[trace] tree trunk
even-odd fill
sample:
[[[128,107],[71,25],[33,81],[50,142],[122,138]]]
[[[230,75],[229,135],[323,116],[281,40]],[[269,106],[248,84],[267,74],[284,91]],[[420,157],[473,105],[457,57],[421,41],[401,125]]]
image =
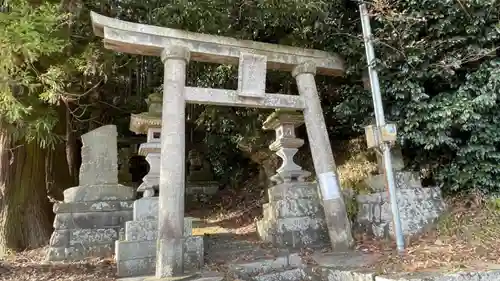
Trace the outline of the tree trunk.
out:
[[[47,197],[45,169],[47,150],[40,148],[37,142],[25,143],[20,142],[14,143],[6,129],[1,126],[0,131],[0,254],[8,252],[35,248],[46,245],[52,230],[52,209]]]
[[[74,185],[78,185],[79,175],[79,168],[81,159],[80,158],[80,153],[79,146],[77,142],[77,137],[72,125],[73,118],[70,112],[73,108],[67,103],[65,109],[66,119],[66,160],[68,165],[68,169]]]
[[[53,132],[64,140],[55,144],[54,149],[48,150],[46,160],[46,175],[47,191],[48,195],[51,200],[59,201],[63,200],[63,191],[66,189],[77,185],[77,179],[78,175],[73,170],[76,163],[67,161],[75,161],[74,152],[74,146],[76,146],[76,139],[72,136],[73,134],[70,122],[67,105],[61,100],[58,106],[58,119],[59,121],[54,128]]]

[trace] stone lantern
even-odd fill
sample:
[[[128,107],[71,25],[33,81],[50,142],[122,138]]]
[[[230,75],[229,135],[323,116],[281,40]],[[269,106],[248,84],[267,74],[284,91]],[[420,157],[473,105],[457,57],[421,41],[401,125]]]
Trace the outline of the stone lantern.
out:
[[[294,157],[300,147],[304,144],[304,140],[296,137],[295,132],[295,128],[303,124],[303,117],[301,112],[277,110],[269,116],[263,124],[263,130],[275,130],[276,136],[276,140],[269,146],[270,150],[275,152],[282,160],[282,165],[277,169],[277,173],[271,177],[271,181],[278,184],[283,182],[287,183],[294,181],[304,182],[306,178],[310,176],[310,172],[304,170],[294,162]]]
[[[150,167],[148,174],[143,178],[143,182],[139,187],[137,191],[142,192],[144,197],[152,197],[159,186],[160,170],[161,148],[160,138],[161,136],[161,122],[162,96],[159,94],[156,93],[149,95],[146,101],[148,105],[148,111],[138,114],[131,114],[130,130],[137,134],[147,134],[147,142],[140,145],[138,153],[145,157]]]
[[[263,218],[257,222],[257,231],[262,240],[269,242],[279,247],[288,247],[299,248],[312,245],[323,245],[328,239],[328,234],[322,208],[317,190],[317,184],[312,182],[306,182],[306,178],[310,176],[310,172],[304,170],[294,162],[293,157],[304,143],[304,140],[296,137],[295,128],[303,124],[303,116],[300,112],[283,110],[277,110],[263,123],[263,129],[276,131],[276,140],[268,147],[273,151],[284,161],[271,178],[273,185],[267,190],[269,202],[263,205]]]

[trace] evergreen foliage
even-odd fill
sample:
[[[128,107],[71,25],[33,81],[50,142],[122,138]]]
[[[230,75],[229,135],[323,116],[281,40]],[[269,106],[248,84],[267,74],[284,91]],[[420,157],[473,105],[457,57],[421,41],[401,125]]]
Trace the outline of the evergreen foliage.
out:
[[[19,138],[35,139],[46,145],[54,140],[52,129],[57,121],[52,105],[61,100],[71,103],[77,108],[73,111],[75,128],[84,132],[91,122],[115,122],[125,134],[128,114],[133,111],[139,112],[145,109],[144,98],[162,83],[162,66],[159,59],[119,54],[102,50],[102,44],[93,36],[88,16],[89,10],[126,20],[239,38],[325,50],[339,53],[345,58],[348,69],[345,77],[338,79],[318,77],[318,88],[320,92],[332,143],[361,135],[363,126],[372,122],[371,94],[363,88],[361,75],[366,67],[357,3],[353,1],[298,0],[168,1],[127,1],[100,3],[88,1],[76,5],[79,9],[68,14],[56,3],[45,1],[39,5],[23,0],[10,1],[8,11],[0,13],[0,114],[2,121],[14,126]],[[384,102],[388,119],[397,122],[401,144],[412,168],[426,171],[426,176],[453,192],[474,189],[485,191],[500,191],[500,158],[499,83],[500,3],[493,0],[422,0],[376,0],[369,3]],[[206,106],[198,108],[198,122],[207,132],[207,142],[211,149],[213,162],[219,161],[219,174],[236,173],[244,168],[232,163],[241,142],[262,139],[260,129],[263,112],[250,109],[238,109]],[[234,88],[236,84],[236,67],[191,63],[188,84],[202,86]],[[295,93],[294,81],[289,74],[270,72],[267,87],[269,92]],[[98,117],[91,117],[96,110]]]
[[[9,3],[7,12],[0,13],[0,64],[0,114],[2,121],[15,126],[12,132],[18,139],[23,138],[31,141],[35,139],[44,144],[52,138],[50,133],[57,120],[54,112],[46,102],[50,100],[47,90],[51,87],[47,84],[49,76],[58,75],[52,71],[50,60],[60,55],[62,49],[66,48],[69,43],[62,35],[62,28],[68,20],[68,15],[60,12],[58,4],[45,2],[35,8],[28,1],[16,0]]]

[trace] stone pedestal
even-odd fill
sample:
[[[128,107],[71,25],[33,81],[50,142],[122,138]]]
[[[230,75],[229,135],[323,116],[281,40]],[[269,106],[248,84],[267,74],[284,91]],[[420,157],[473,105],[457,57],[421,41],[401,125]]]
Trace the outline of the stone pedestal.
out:
[[[398,205],[404,236],[410,236],[415,235],[425,230],[428,225],[436,221],[445,210],[445,204],[442,197],[440,188],[436,187],[423,188],[417,175],[412,172],[402,171],[404,166],[401,151],[396,147],[392,153],[395,160],[394,173]],[[367,234],[374,237],[385,238],[394,237],[394,233],[392,215],[390,201],[386,185],[386,179],[384,174],[379,174],[370,177],[364,181],[373,190],[373,194],[357,195],[358,210],[356,227],[356,231]],[[379,167],[383,164],[379,161]]]
[[[146,197],[135,201],[133,208],[133,220],[126,223],[125,230],[125,239],[120,241],[116,241],[116,251],[115,255],[117,264],[117,275],[120,277],[129,277],[136,276],[151,275],[155,273],[156,265],[158,229],[158,197]],[[183,257],[183,266],[184,270],[199,270],[203,265],[204,251],[203,236],[192,236],[192,218],[186,217],[184,220]]]
[[[325,222],[321,204],[317,193],[316,184],[312,183],[305,183],[296,182],[292,183],[283,183],[274,186],[268,189],[269,203],[263,204],[263,219],[257,222],[257,228],[259,236],[265,241],[273,244],[277,246],[299,248],[315,244],[322,245],[328,243],[328,233]]]
[[[82,164],[80,170],[80,186],[70,188],[64,191],[64,202],[56,203],[54,207],[55,216],[54,225],[55,229],[51,237],[47,257],[49,261],[70,260],[79,260],[89,257],[100,257],[111,256],[114,251],[114,243],[119,237],[123,229],[125,222],[132,219],[132,205],[134,194],[132,188],[118,184],[117,169],[117,136],[116,127],[112,125],[107,125],[90,132],[82,136],[83,145],[82,150]]]
[[[258,233],[263,240],[281,246],[294,247],[298,248],[314,244],[323,244],[328,242],[328,233],[320,200],[317,191],[316,184],[303,181],[311,174],[303,169],[298,165],[294,163],[293,158],[299,147],[303,145],[303,140],[295,137],[295,128],[303,123],[303,119],[300,113],[287,111],[275,111],[264,123],[263,128],[275,130],[277,139],[269,146],[283,161],[276,174],[270,179],[276,184],[268,189],[269,203],[263,205],[264,216],[262,220],[257,222]]]

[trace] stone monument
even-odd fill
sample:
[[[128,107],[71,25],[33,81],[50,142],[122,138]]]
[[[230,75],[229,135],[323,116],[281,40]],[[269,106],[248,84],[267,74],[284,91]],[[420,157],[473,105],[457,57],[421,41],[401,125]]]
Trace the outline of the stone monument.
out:
[[[276,184],[268,188],[269,203],[263,204],[263,219],[257,222],[257,229],[261,239],[279,246],[284,246],[300,248],[314,244],[323,246],[328,240],[328,235],[321,203],[317,191],[316,183],[305,182],[305,179],[312,174],[304,170],[292,160],[299,148],[304,144],[304,140],[296,137],[295,128],[303,124],[303,116],[299,112],[278,110],[267,118],[263,125],[263,129],[276,131],[276,140],[268,147],[273,151],[283,160],[275,175],[271,177],[271,181]]]
[[[53,208],[56,214],[54,222],[54,231],[51,237],[47,257],[49,261],[68,260],[78,260],[88,257],[96,257],[111,256],[114,251],[114,244],[123,230],[125,222],[132,219],[132,203],[135,195],[132,188],[118,184],[117,155],[117,131],[115,125],[105,125],[82,136],[82,162],[79,177],[79,186],[70,188],[64,191],[64,202],[55,203]]]
[[[436,221],[445,210],[445,205],[442,197],[440,188],[436,187],[423,187],[418,177],[414,172],[404,171],[404,163],[401,151],[397,146],[391,150],[398,203],[399,211],[404,235],[411,236],[419,233],[425,229],[427,225]],[[355,228],[359,231],[375,237],[384,238],[392,237],[394,235],[392,215],[389,196],[387,191],[385,175],[383,173],[383,167],[382,158],[378,157],[379,174],[372,176],[365,180],[365,184],[373,190],[373,194],[357,195],[358,206],[357,223]]]
[[[316,73],[333,76],[343,74],[343,61],[335,55],[322,51],[227,38],[123,21],[91,13],[94,34],[103,38],[105,48],[121,52],[144,55],[159,56],[164,64],[164,80],[161,122],[161,145],[159,193],[156,278],[185,276],[184,264],[185,234],[184,206],[186,173],[185,161],[186,153],[186,130],[185,126],[186,112],[186,103],[278,109],[289,109],[302,111],[310,144],[312,157],[322,196],[325,219],[332,248],[339,251],[345,251],[353,245],[350,225],[340,188],[334,160],[315,81]],[[239,65],[238,90],[193,87],[186,86],[186,71],[189,60],[211,63]],[[265,93],[265,76],[268,68],[276,70],[291,72],[297,83],[299,96]]]
[[[209,162],[205,158],[203,154],[197,149],[193,147],[188,153],[188,162],[189,166],[187,178],[186,195],[191,195],[197,197],[201,200],[200,197],[213,195],[217,192],[219,187],[217,182],[214,181],[214,177],[212,172],[212,168]]]

